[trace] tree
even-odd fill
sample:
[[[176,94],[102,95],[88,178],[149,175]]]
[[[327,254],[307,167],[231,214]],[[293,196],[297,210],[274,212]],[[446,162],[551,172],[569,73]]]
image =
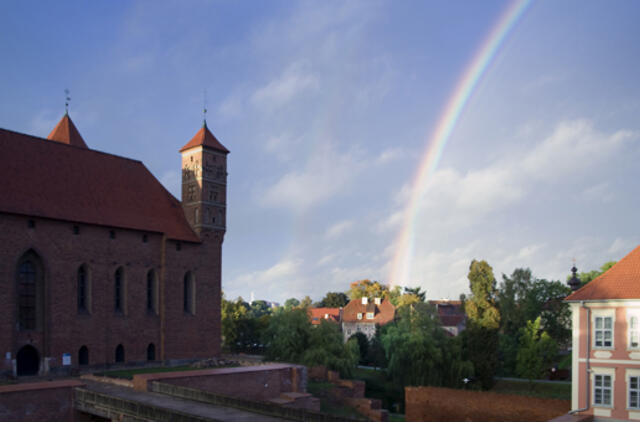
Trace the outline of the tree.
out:
[[[260,318],[261,316],[270,314],[271,313],[271,309],[267,302],[264,300],[254,300],[251,304],[251,313],[252,317],[256,318]]]
[[[307,308],[311,307],[312,303],[312,300],[307,294],[300,303],[299,307],[302,308]]]
[[[517,357],[517,372],[519,376],[529,379],[530,383],[533,379],[539,379],[550,366],[557,353],[557,346],[554,340],[545,332],[540,330],[541,318],[539,317],[534,321],[527,321],[526,326],[522,329],[522,333],[520,337],[520,345]]]
[[[416,287],[412,288],[408,287],[404,287],[404,294],[407,295],[411,295],[415,296],[420,300],[418,301],[424,302],[426,299],[426,291],[422,291],[420,287]]]
[[[468,277],[470,284],[471,296],[465,299],[465,313],[472,322],[479,326],[489,329],[498,329],[500,321],[500,313],[495,303],[496,293],[496,281],[491,266],[485,261],[472,260],[470,267]]]
[[[358,343],[359,349],[359,363],[365,365],[368,355],[368,350],[369,342],[366,335],[361,332],[357,332],[349,338],[349,340],[354,339]]]
[[[469,323],[464,333],[464,348],[467,357],[473,364],[476,375],[484,389],[490,389],[493,385],[493,380],[498,364],[497,354],[499,342],[498,330],[500,322],[500,314],[495,302],[496,294],[496,281],[491,266],[485,261],[472,260],[470,267],[468,277],[470,284],[471,295],[465,298],[464,307]]]
[[[295,308],[275,313],[271,319],[263,337],[266,348],[266,358],[270,360],[304,364],[309,366],[324,365],[330,369],[339,371],[343,376],[349,376],[353,367],[357,364],[359,357],[357,341],[344,344],[339,327],[335,324],[322,320],[319,326],[313,328],[309,321],[306,308]]]
[[[363,297],[372,298],[378,297],[383,298],[388,298],[390,293],[389,291],[389,287],[377,281],[373,281],[366,279],[354,282],[350,284],[350,290],[348,291],[348,295],[351,300],[358,299]]]
[[[462,361],[460,348],[453,347],[452,341],[445,333],[431,307],[424,303],[418,303],[411,307],[403,307],[398,310],[396,320],[392,323],[387,325],[380,338],[388,359],[387,369],[396,383],[404,386],[411,385],[426,385],[456,387],[462,385],[462,379],[473,376],[473,365],[468,361]]]
[[[345,293],[341,292],[328,292],[325,296],[320,303],[320,307],[338,308],[346,306],[349,301],[349,297]]]
[[[290,298],[285,301],[284,306],[285,309],[289,310],[293,308],[297,307],[300,305],[300,301],[298,299],[294,298]]]

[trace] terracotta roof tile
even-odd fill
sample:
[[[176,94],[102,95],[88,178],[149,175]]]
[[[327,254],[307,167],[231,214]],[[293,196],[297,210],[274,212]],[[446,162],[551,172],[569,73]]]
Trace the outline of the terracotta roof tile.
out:
[[[640,246],[638,246],[603,274],[568,296],[565,300],[570,301],[593,300],[620,299],[640,299]]]
[[[48,136],[47,139],[79,147],[88,148],[85,142],[68,114],[65,114]]]
[[[310,315],[312,325],[319,325],[323,319],[333,322],[341,322],[341,318],[342,308],[309,308],[309,317]],[[325,316],[329,316],[326,319]]]
[[[395,314],[395,307],[386,299],[382,299],[380,305],[375,305],[373,302],[363,305],[360,298],[356,300],[351,300],[344,308],[342,317],[344,322],[368,322],[383,325],[393,321]],[[375,309],[374,319],[366,319],[366,312],[371,312]],[[357,313],[362,313],[363,317],[360,321],[357,317]]]
[[[180,153],[188,149],[199,146],[205,146],[224,153],[229,153],[229,150],[226,149],[208,129],[205,122],[202,128],[198,131],[192,139],[180,149]]]
[[[2,129],[0,131],[0,212],[18,214],[113,227],[164,233],[171,239],[198,242],[199,238],[193,231],[186,220],[180,202],[172,196],[141,162],[113,155]]]

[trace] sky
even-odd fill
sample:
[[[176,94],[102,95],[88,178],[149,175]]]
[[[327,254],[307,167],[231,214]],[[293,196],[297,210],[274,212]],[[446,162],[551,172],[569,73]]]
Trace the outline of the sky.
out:
[[[394,279],[393,265],[417,173],[445,108],[478,51],[512,2],[506,1],[191,1],[4,2],[0,16],[0,127],[45,138],[64,113],[65,89],[71,90],[70,115],[90,148],[141,160],[172,194],[180,198],[180,149],[202,126],[205,91],[208,127],[229,150],[227,228],[223,248],[222,286],[227,298],[244,297],[282,302],[289,297],[321,299],[327,291],[347,291],[351,282],[362,279],[423,288],[430,299],[455,298],[469,291],[467,275],[471,259],[488,260],[498,280],[518,268],[529,267],[537,278],[564,281],[574,261],[581,272],[596,269],[608,260],[619,260],[639,244],[640,114],[640,25],[640,1],[533,1],[504,39],[476,85],[444,145],[439,162],[422,182],[411,228],[412,252],[404,279]]]

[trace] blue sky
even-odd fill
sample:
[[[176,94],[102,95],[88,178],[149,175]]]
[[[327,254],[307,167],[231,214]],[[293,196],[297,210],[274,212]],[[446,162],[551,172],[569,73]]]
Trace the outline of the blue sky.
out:
[[[365,1],[333,2],[254,1],[250,2],[177,1],[137,2],[4,2],[0,16],[0,127],[45,137],[64,112],[64,88],[71,89],[71,116],[91,148],[142,160],[172,193],[179,197],[180,149],[202,124],[203,90],[208,91],[208,126],[230,151],[229,161],[228,229],[223,250],[223,288],[228,297],[254,297],[277,301],[307,295],[318,301],[327,291],[345,291],[351,281],[366,278],[389,282],[390,263],[412,182],[429,136],[463,72],[509,2],[499,1]],[[640,147],[640,85],[637,78],[640,59],[640,3],[632,1],[535,1],[502,46],[466,106],[422,198],[417,219],[410,285],[423,287],[431,298],[455,298],[468,291],[467,272],[471,259],[487,259],[497,277],[518,267],[530,267],[537,277],[563,280],[575,257],[580,270],[591,270],[612,259],[619,259],[640,243],[637,218]]]

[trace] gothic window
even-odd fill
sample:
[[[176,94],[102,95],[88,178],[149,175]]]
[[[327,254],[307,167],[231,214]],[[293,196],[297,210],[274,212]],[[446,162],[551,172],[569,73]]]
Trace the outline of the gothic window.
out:
[[[124,313],[125,305],[125,288],[124,271],[122,267],[121,267],[116,270],[114,277],[114,310],[117,312]]]
[[[156,354],[155,345],[152,343],[150,343],[147,348],[147,360],[150,361],[155,361],[156,359]]]
[[[82,265],[77,272],[77,309],[79,313],[90,312],[90,300],[91,292],[90,279],[88,269],[86,265]]]
[[[199,211],[200,210],[196,209],[194,211],[194,218],[196,225],[199,221]]]
[[[191,272],[187,272],[184,277],[183,284],[183,308],[185,313],[191,314],[195,314],[195,282],[193,276]]]
[[[157,282],[154,270],[150,270],[147,274],[147,312],[157,314]]]
[[[32,330],[36,328],[36,272],[34,264],[30,261],[26,261],[21,264],[19,272],[19,303],[20,327],[24,330]]]
[[[115,362],[117,363],[124,362],[125,360],[125,352],[124,348],[122,344],[120,344],[116,347],[115,354]]]
[[[188,187],[188,200],[190,201],[194,201],[195,199],[195,185],[191,185],[189,186]]]
[[[18,322],[20,330],[33,330],[38,329],[41,325],[43,292],[42,267],[39,259],[34,252],[28,251],[21,259],[18,264],[17,284]]]

